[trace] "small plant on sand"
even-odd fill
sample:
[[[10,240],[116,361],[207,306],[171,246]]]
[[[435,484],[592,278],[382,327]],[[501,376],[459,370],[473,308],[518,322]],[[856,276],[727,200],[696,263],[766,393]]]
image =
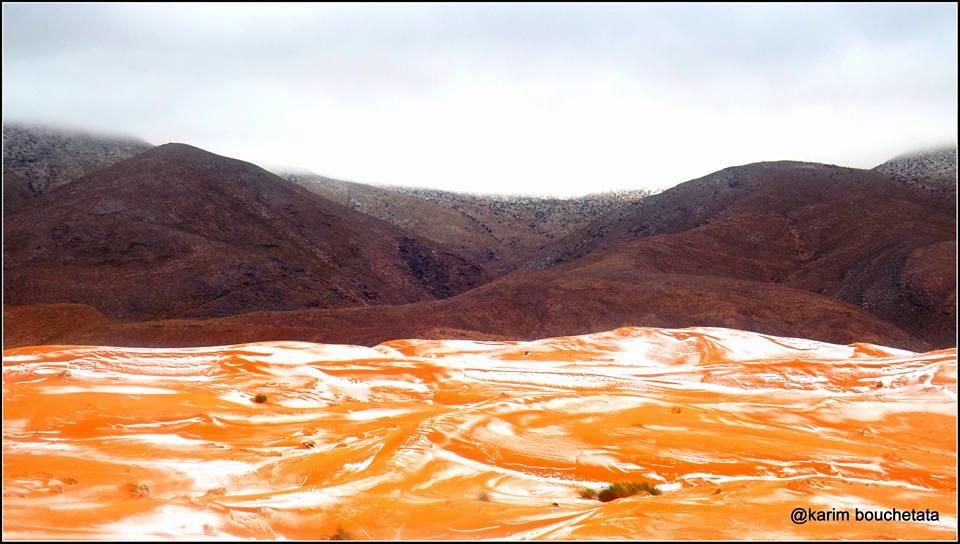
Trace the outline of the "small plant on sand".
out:
[[[337,530],[333,535],[329,537],[329,540],[353,540],[353,537],[340,525]]]
[[[268,399],[266,395],[262,393],[258,393],[254,398],[254,402],[262,404],[262,403],[266,403]]]
[[[127,492],[133,497],[140,498],[146,498],[150,496],[150,489],[147,484],[139,483],[128,483],[124,487]]]
[[[596,490],[584,487],[580,490],[579,494],[581,498],[589,500],[593,500],[597,499],[597,492]]]
[[[491,497],[485,490],[478,495],[478,500],[482,501],[483,502],[491,502]]]
[[[609,502],[617,499],[629,497],[637,494],[644,493],[651,495],[659,495],[663,492],[649,481],[642,481],[640,482],[623,482],[611,484],[597,493],[596,498],[602,502]]]

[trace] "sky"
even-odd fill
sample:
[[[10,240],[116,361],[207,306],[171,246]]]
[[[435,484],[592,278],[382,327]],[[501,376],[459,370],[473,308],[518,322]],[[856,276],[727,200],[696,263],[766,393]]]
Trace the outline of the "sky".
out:
[[[30,122],[137,136],[155,144],[182,142],[271,168],[305,169],[330,177],[367,183],[429,187],[460,191],[568,196],[617,189],[663,189],[729,166],[767,160],[802,160],[869,168],[903,152],[957,142],[957,4],[715,4],[562,4],[341,4],[147,4],[59,5],[3,3],[3,122]]]

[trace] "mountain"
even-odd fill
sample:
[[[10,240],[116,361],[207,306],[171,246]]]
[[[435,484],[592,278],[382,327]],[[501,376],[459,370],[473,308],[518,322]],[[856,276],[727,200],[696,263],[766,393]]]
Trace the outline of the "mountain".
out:
[[[900,183],[879,172],[825,165],[782,161],[729,168],[615,210],[549,247],[533,262],[542,267],[578,261],[575,266],[601,270],[613,263],[649,273],[679,273],[777,284],[829,296],[857,306],[937,346],[954,343],[957,295],[955,287],[956,227],[954,203],[938,195]]]
[[[957,182],[957,150],[955,146],[939,148],[918,152],[904,154],[878,165],[874,170],[887,174],[903,182],[937,192],[952,192],[955,199]]]
[[[643,190],[635,190],[594,194],[570,198],[559,198],[507,195],[478,195],[429,189],[369,185],[337,180],[307,173],[291,173],[283,176],[324,197],[385,221],[457,251],[497,274],[511,271],[525,261],[530,253],[586,224],[594,218],[620,206],[643,198],[650,193]]]
[[[449,247],[477,262],[487,266],[494,265],[501,260],[499,242],[485,225],[468,217],[456,209],[389,188],[337,180],[311,174],[288,174],[283,177],[325,198],[387,222],[424,238]]]
[[[129,319],[220,316],[246,311],[404,303],[451,296],[482,283],[487,278],[481,267],[431,242],[323,198],[251,164],[226,158],[183,144],[164,144],[49,192],[41,205],[28,206],[5,219],[5,304],[77,303],[90,305],[110,317]]]
[[[34,125],[4,124],[3,129],[3,182],[4,214],[13,213],[48,191],[76,180],[86,175],[143,152],[153,146],[137,138],[122,136],[101,135]]]

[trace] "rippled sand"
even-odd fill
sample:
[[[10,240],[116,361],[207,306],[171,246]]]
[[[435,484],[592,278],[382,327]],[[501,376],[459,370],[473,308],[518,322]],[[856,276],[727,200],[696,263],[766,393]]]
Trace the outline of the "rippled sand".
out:
[[[3,365],[3,530],[5,538],[327,538],[341,530],[354,538],[731,539],[883,538],[948,539],[956,538],[956,349],[919,354],[864,344],[842,346],[714,328],[673,329],[626,328],[604,333],[531,342],[394,341],[373,348],[281,342],[180,350],[53,346],[6,350]],[[938,509],[940,522],[790,522],[793,508],[854,508]],[[642,478],[660,484],[661,496],[636,496],[604,503],[579,497],[580,489]]]

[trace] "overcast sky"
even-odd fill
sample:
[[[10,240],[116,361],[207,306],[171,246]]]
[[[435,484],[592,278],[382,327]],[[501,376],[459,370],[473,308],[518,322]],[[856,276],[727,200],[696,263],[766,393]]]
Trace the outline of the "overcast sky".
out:
[[[869,168],[903,151],[954,142],[957,128],[957,8],[955,4],[903,5],[439,5],[13,5],[3,4],[3,120],[49,123],[136,135],[154,144],[179,141],[266,166],[299,167],[332,177],[370,183],[413,185],[479,192],[512,192],[568,195],[620,188],[663,188],[735,164],[791,158]]]

